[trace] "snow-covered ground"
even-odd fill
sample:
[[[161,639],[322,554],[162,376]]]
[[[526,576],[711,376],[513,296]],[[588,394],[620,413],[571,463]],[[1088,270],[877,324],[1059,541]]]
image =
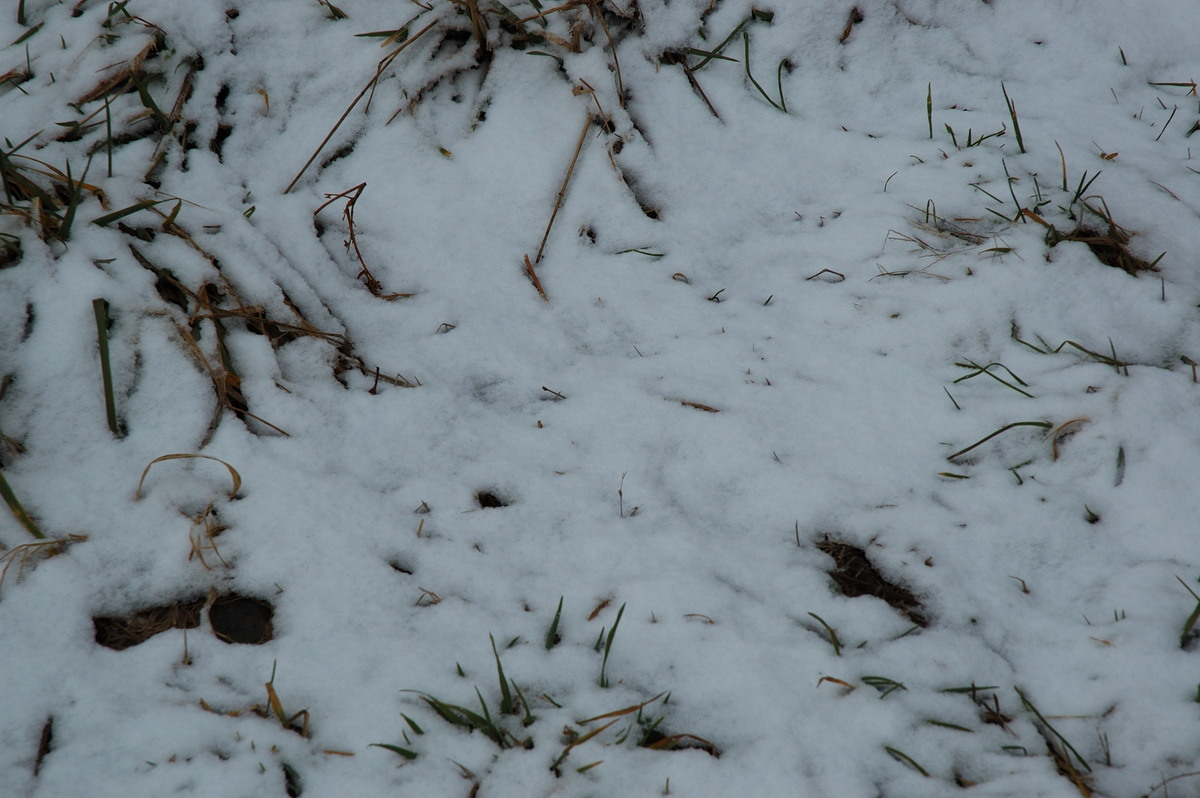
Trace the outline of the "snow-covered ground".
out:
[[[488,1],[166,3],[8,2],[0,20],[0,172],[0,464],[9,495],[31,518],[0,517],[0,796],[837,796],[1159,796],[1200,794],[1200,673],[1193,648],[1200,465],[1198,258],[1200,5],[1185,2],[865,0],[859,3],[629,0],[562,4]],[[96,299],[106,300],[115,433],[107,416]]]

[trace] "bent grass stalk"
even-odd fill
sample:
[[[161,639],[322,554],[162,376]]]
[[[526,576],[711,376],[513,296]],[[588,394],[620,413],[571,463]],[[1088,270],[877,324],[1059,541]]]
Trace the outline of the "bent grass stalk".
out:
[[[209,455],[186,453],[174,453],[157,457],[146,466],[141,475],[135,493],[135,500],[140,500],[142,496],[142,490],[144,482],[152,466],[160,462],[181,459],[203,459],[218,462],[227,468],[231,476],[232,486],[229,495],[230,500],[235,498],[242,484],[241,476],[237,470],[227,462],[218,458]]]
[[[35,539],[44,540],[46,536],[22,505],[4,476],[3,471],[0,471],[0,494],[3,498],[16,519]]]
[[[771,106],[787,114],[786,106],[783,103],[781,80],[783,67],[786,61],[781,62],[779,70],[780,102],[773,100],[753,76],[751,72],[750,63],[750,40],[748,31],[743,31],[744,51],[744,64],[746,75],[754,87],[758,90]]]
[[[1015,422],[1005,425],[972,444],[952,454],[947,456],[947,460],[951,461],[966,453],[971,451],[984,443],[1001,434],[1013,428],[1024,426],[1035,426],[1045,429],[1049,429],[1053,427],[1052,422],[1040,421],[1025,421],[1021,422]]]
[[[818,621],[825,629],[829,637],[832,646],[834,650],[835,656],[841,656],[841,643],[837,635],[836,630],[829,625],[825,620],[818,615],[812,612],[808,612],[808,615]]]

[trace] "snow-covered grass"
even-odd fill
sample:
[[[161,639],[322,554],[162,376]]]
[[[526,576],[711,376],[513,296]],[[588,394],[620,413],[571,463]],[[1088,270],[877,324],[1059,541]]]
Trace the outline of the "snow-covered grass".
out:
[[[703,796],[1171,796],[1200,790],[1200,677],[1196,665],[1200,427],[1197,243],[1200,6],[1184,3],[869,0],[853,3],[668,0],[174,3],[18,0],[0,18],[0,494],[14,513],[0,518],[0,795]]]

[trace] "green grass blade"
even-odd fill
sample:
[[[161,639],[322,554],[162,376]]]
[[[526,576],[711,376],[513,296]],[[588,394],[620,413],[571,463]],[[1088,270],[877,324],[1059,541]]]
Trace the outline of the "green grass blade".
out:
[[[1016,111],[1015,104],[1011,99],[1007,93],[1005,85],[1002,80],[1002,92],[1013,123],[1015,136],[1021,153],[1026,153],[1027,151],[1024,145],[1022,133],[1019,124],[1018,116]]]
[[[778,110],[786,112],[782,107],[771,98],[753,76],[751,72],[749,50],[750,43],[748,31],[743,31],[744,51],[744,65],[747,78],[769,103]]]
[[[927,95],[926,102],[928,129],[928,136],[931,141],[933,138],[933,131],[932,112],[933,108],[932,99],[932,91],[931,82],[927,84]]]
[[[379,747],[393,752],[408,760],[413,760],[419,757],[417,753],[408,749],[393,745],[384,743],[372,743],[367,747]]]
[[[603,688],[609,687],[609,683],[606,674],[606,667],[617,629],[621,620],[626,605],[623,603],[619,609],[617,616],[612,627],[608,633],[605,643],[599,685]]]
[[[5,478],[2,471],[0,471],[0,496],[2,496],[18,522],[35,538],[40,540],[46,538],[36,523],[23,507]]]
[[[109,348],[108,329],[108,304],[103,298],[98,298],[93,301],[94,314],[96,323],[103,383],[103,389],[108,426],[114,436],[120,437],[120,430],[116,412]]]
[[[499,682],[502,697],[500,707],[500,713],[506,715],[515,713],[513,696],[508,685],[508,681],[505,675],[495,642],[494,637],[489,634],[489,637],[496,662]]]
[[[558,631],[563,605],[563,597],[560,596],[560,600],[557,609],[545,638],[545,650],[551,650],[557,643],[559,638]]]
[[[929,772],[909,756],[901,751],[892,747],[884,746],[885,751],[894,758],[905,763],[927,778],[931,777]]]
[[[830,641],[834,651],[835,655],[840,657],[841,653],[841,644],[836,632],[825,620],[818,615],[812,612],[807,614],[817,620],[825,629],[829,636]]]
[[[170,200],[144,200],[132,205],[97,218],[92,220],[92,224],[103,227],[107,226],[110,224],[136,212],[150,208]]]
[[[1022,426],[1035,426],[1048,429],[1053,426],[1050,422],[1040,421],[1027,421],[1025,422],[1013,422],[1002,427],[974,443],[948,456],[946,460],[953,460],[962,455],[976,448],[991,439],[1011,429]]]
[[[1071,744],[1053,727],[1033,704],[1028,699],[1021,689],[1014,687],[1024,706],[1028,710],[1033,713],[1041,724],[1056,737],[1075,758],[1086,771],[1091,772],[1091,767]]]

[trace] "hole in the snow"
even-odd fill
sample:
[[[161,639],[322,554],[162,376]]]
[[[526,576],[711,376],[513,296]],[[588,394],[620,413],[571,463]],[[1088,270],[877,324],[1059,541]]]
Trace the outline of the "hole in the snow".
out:
[[[871,563],[864,550],[847,543],[831,539],[827,535],[816,543],[817,548],[828,555],[834,560],[837,568],[829,573],[840,590],[847,597],[872,596],[882,599],[895,609],[905,615],[916,625],[925,627],[928,622],[922,613],[921,605],[917,597],[904,587],[889,582]]]
[[[224,642],[256,645],[266,643],[273,638],[272,620],[274,609],[270,603],[261,599],[233,594],[227,594],[216,599],[209,610],[209,619],[214,634]]]
[[[388,565],[394,570],[405,575],[412,575],[414,572],[413,568],[405,562],[393,559],[393,560],[388,561]]]
[[[511,502],[491,491],[485,490],[481,490],[476,493],[475,498],[481,508],[498,508],[508,506]]]

